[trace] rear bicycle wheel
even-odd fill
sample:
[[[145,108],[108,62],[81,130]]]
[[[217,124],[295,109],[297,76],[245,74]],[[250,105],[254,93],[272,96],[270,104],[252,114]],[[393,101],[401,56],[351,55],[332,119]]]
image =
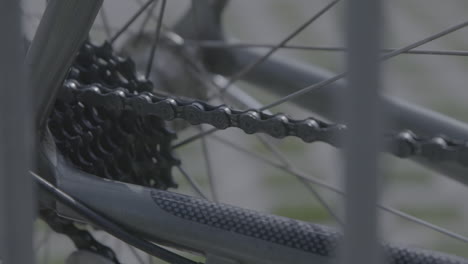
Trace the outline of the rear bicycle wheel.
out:
[[[209,94],[210,96],[209,91],[202,91],[201,94],[201,96],[205,96],[206,98],[210,97]],[[271,144],[268,144],[267,142],[267,147],[268,145],[267,150],[268,148],[275,149],[273,148],[272,148]],[[203,148],[205,149],[205,150],[209,148],[208,146],[207,148],[205,144]],[[159,71],[163,72],[161,75],[164,76],[164,75],[164,71],[162,70]],[[148,47],[149,45],[151,49],[152,44],[148,44]],[[161,82],[166,81],[167,83],[167,80],[161,80]],[[247,202],[252,201],[252,199],[248,199],[249,201]],[[171,80],[168,82],[172,82],[175,80]],[[182,86],[180,85],[176,85],[176,87]],[[206,153],[209,151],[204,151],[202,152]],[[234,88],[231,87],[230,89],[232,90]],[[185,94],[183,92],[185,91],[180,92],[183,94]],[[181,126],[183,127],[185,125],[182,124]],[[205,93],[209,95],[204,95]],[[285,157],[281,158],[279,159],[285,159],[283,158]],[[166,76],[168,74],[166,73],[165,73]],[[251,205],[246,205],[249,206],[253,206]],[[220,193],[224,193],[226,192],[222,192]],[[202,193],[199,191],[198,191],[198,192]],[[215,195],[214,195],[215,197],[217,196]],[[169,46],[168,49],[170,48]],[[189,66],[192,67],[194,66]],[[276,153],[278,152],[273,152]],[[284,163],[283,165],[284,168]],[[152,43],[151,41],[150,43]],[[252,101],[251,99],[250,101]],[[284,162],[284,160],[282,161]],[[212,179],[211,181],[213,181]],[[198,189],[200,189],[199,187]],[[192,70],[193,72],[193,69]],[[190,84],[190,81],[189,82]],[[203,100],[203,97],[202,98]]]

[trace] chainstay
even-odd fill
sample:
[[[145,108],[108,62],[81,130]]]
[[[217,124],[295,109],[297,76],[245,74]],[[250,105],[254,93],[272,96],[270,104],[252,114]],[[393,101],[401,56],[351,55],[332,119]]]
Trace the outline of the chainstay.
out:
[[[123,111],[133,111],[141,116],[152,115],[167,121],[178,119],[182,119],[193,125],[208,124],[218,129],[224,129],[234,127],[239,128],[248,134],[265,133],[276,138],[283,138],[289,136],[297,137],[308,143],[315,142],[324,142],[336,147],[341,147],[340,139],[347,130],[346,125],[336,124],[331,124],[312,118],[301,120],[294,120],[283,114],[270,115],[254,110],[241,111],[232,109],[225,105],[213,106],[202,101],[182,99],[175,97],[160,96],[149,92],[133,93],[128,92],[124,89],[111,89],[98,84],[88,85],[82,85],[75,80],[69,79],[64,85],[64,90],[69,94],[68,98],[79,101],[88,106],[102,107],[109,111],[119,114]],[[423,157],[433,161],[454,161],[468,167],[468,146],[466,142],[451,140],[442,136],[427,138],[419,137],[410,131],[403,131],[398,133],[385,136],[386,151],[400,158],[407,158],[415,156]]]

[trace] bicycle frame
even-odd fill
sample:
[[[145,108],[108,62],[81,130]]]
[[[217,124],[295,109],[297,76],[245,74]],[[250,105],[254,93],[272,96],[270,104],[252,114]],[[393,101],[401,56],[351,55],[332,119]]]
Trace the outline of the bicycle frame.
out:
[[[181,218],[173,211],[162,206],[158,201],[164,203],[168,202],[177,207],[181,203],[174,199],[183,198],[191,200],[193,210],[200,209],[196,203],[200,199],[176,195],[166,199],[158,194],[173,194],[168,192],[161,191],[134,185],[100,179],[65,166],[57,165],[57,186],[61,189],[113,220],[133,232],[139,234],[149,240],[165,245],[206,255],[208,264],[213,263],[225,264],[242,263],[250,264],[259,263],[330,263],[331,259],[325,256],[322,257],[263,239],[258,237],[254,237],[254,233],[266,232],[264,226],[269,223],[256,223],[252,229],[250,237],[242,233],[236,233],[235,230],[254,218],[259,219],[264,215],[243,209],[237,208],[232,211],[227,210],[221,215],[222,210],[214,210],[219,216],[219,225],[209,223],[209,218],[201,218],[197,221]],[[76,219],[81,218],[63,206],[58,206],[58,210],[62,215]],[[234,222],[230,225],[226,219]],[[206,206],[217,206],[214,203]],[[191,214],[187,209],[187,215]],[[226,220],[225,224],[220,220]],[[286,242],[292,243],[292,239]],[[287,230],[287,226],[282,226]],[[66,164],[61,162],[57,164]]]
[[[337,233],[325,227],[291,219],[270,215],[174,193],[100,178],[83,172],[70,166],[58,152],[54,157],[56,180],[59,188],[108,218],[130,231],[156,243],[191,252],[206,255],[206,264],[268,264],[293,263],[302,264],[311,263],[322,264],[335,263],[336,249],[341,236]],[[421,258],[428,259],[433,258],[437,261],[452,260],[456,263],[466,263],[455,257],[415,249],[391,247],[390,250],[396,251],[394,258],[403,257],[418,264]],[[67,208],[57,204],[58,213],[79,221],[80,217]],[[367,258],[368,253],[361,257]]]
[[[154,190],[129,184],[100,179],[68,167],[65,161],[56,162],[62,158],[57,153],[55,160],[56,169],[54,177],[58,187],[98,211],[133,231],[152,241],[206,254],[208,263],[329,263],[330,258],[321,258],[316,255],[253,237],[239,235],[225,229],[219,229],[175,216],[155,201],[159,196]],[[304,87],[327,79],[333,74],[319,68],[273,57],[258,66],[245,76],[245,80],[251,82],[280,95],[285,95]],[[433,136],[441,133],[450,137],[462,140],[468,140],[468,126],[453,119],[426,109],[407,104],[395,98],[385,97],[384,107],[391,120],[392,130],[410,129],[419,134]],[[343,92],[345,82],[340,81],[320,89],[314,90],[294,101],[298,105],[308,109],[330,120],[342,121],[332,106],[335,102],[336,95]],[[235,72],[250,62],[259,58],[262,54],[244,50],[230,50],[218,54],[215,71],[220,73]],[[41,89],[53,98],[58,84],[57,77],[64,74],[59,72],[69,63],[69,58],[73,58],[76,51],[77,40],[61,43],[65,49],[62,58],[67,58],[52,70],[51,77],[40,87],[49,87]],[[467,168],[451,163],[436,163],[418,158],[414,161],[444,174],[464,184],[468,184]],[[45,47],[45,35],[50,34],[55,35],[51,39],[58,41],[64,36],[60,32],[38,31],[32,45],[34,47]],[[81,36],[87,30],[95,16],[83,18],[88,24],[79,28],[73,23],[64,24],[66,29]],[[75,1],[75,5],[84,8],[87,2],[90,14],[95,14],[100,5],[89,5],[92,1]],[[81,218],[68,209],[57,204],[57,209],[62,215],[77,219]],[[41,107],[45,109],[50,105],[50,98],[42,100]],[[50,13],[62,14],[67,13],[56,4],[56,10]],[[51,58],[53,51],[51,50],[42,56]],[[42,72],[48,63],[38,66]],[[247,215],[260,215],[246,210]],[[219,63],[228,60],[233,63]],[[50,4],[48,8],[53,8]]]

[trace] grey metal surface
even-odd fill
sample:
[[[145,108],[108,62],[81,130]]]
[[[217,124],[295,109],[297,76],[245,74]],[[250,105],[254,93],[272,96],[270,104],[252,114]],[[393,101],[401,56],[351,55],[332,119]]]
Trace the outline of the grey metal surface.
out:
[[[0,1],[0,33],[3,37],[0,42],[0,88],[1,92],[0,103],[0,190],[0,262],[5,264],[28,263],[33,263],[32,240],[33,203],[33,188],[31,179],[27,172],[31,166],[33,146],[32,111],[31,105],[32,101],[32,95],[26,80],[26,73],[24,65],[24,59],[25,49],[22,37],[20,7],[20,1],[14,0]]]
[[[69,0],[65,1],[57,0],[50,0],[44,13],[29,50],[26,59],[28,68],[31,69],[31,83],[34,84],[34,88],[36,101],[35,110],[38,115],[36,119],[39,127],[43,126],[54,101],[59,88],[73,60],[76,53],[87,36],[90,29],[102,4],[103,0]]]
[[[341,100],[334,106],[341,107],[343,117],[349,129],[344,138],[344,168],[345,196],[344,200],[345,208],[344,240],[341,263],[346,264],[378,264],[384,262],[381,258],[378,235],[377,203],[378,199],[378,177],[379,173],[378,164],[380,148],[383,139],[382,130],[383,119],[381,106],[380,85],[380,64],[379,59],[381,23],[381,0],[346,0],[346,36],[348,51],[347,55],[348,85],[343,93],[338,95]]]

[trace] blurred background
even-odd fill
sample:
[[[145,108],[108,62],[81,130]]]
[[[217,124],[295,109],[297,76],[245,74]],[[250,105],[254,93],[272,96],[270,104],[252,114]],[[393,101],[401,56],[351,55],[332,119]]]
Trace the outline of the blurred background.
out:
[[[307,221],[333,226],[338,225],[303,184],[292,175],[277,169],[208,137],[205,142],[213,172],[215,189],[221,202]],[[387,205],[464,235],[468,235],[468,192],[466,187],[410,162],[382,155],[381,203]],[[462,121],[468,121],[468,108],[466,102],[468,95],[468,58],[462,56],[416,55],[403,54],[385,63],[383,85],[385,93],[440,112]],[[225,29],[229,37],[242,42],[276,44],[329,2],[321,0],[236,0],[230,2],[223,18]],[[468,2],[463,0],[438,1],[392,0],[385,2],[385,27],[382,33],[385,48],[397,48],[407,45],[465,20],[468,12]],[[264,138],[270,141],[299,169],[332,185],[342,186],[340,154],[336,149],[322,143],[306,144],[297,139],[291,138],[280,140]],[[382,236],[385,240],[406,245],[433,249],[468,257],[468,248],[466,244],[385,212],[380,213]],[[289,44],[337,47],[343,47],[343,7],[342,2],[293,39]],[[63,263],[63,259],[73,248],[71,242],[65,237],[51,233],[43,222],[37,222],[36,245],[40,263]],[[183,166],[204,189],[206,193],[210,193],[206,164],[200,140],[177,150]],[[280,50],[276,55],[292,58],[301,62],[316,65],[333,72],[340,72],[343,68],[343,52],[331,52],[295,50]],[[104,8],[113,30],[119,29],[144,2],[136,0],[105,0]],[[275,157],[255,136],[246,135],[237,129],[229,129],[215,134],[274,161]],[[422,49],[466,50],[468,45],[468,29],[463,29],[425,45]],[[45,6],[45,1],[23,0],[25,30],[28,37],[32,36]],[[164,23],[171,26],[190,4],[190,0],[168,0]],[[96,232],[98,237],[115,248],[124,263],[132,263],[133,252],[104,233]],[[238,86],[262,103],[272,102],[276,97],[240,81]],[[341,214],[341,197],[323,188],[315,186],[319,193],[335,211]],[[303,118],[314,115],[290,104],[286,104],[273,110],[286,113],[295,118]],[[98,17],[91,38],[98,43],[105,39],[102,22]],[[195,194],[182,176],[174,169],[176,180],[180,186],[177,192]],[[200,131],[197,126],[178,132],[178,139],[184,139]],[[145,29],[153,33],[155,23],[151,20]],[[144,16],[135,22],[133,29],[137,30],[142,22]],[[124,36],[116,46],[125,44]],[[52,242],[44,243],[46,237]]]

